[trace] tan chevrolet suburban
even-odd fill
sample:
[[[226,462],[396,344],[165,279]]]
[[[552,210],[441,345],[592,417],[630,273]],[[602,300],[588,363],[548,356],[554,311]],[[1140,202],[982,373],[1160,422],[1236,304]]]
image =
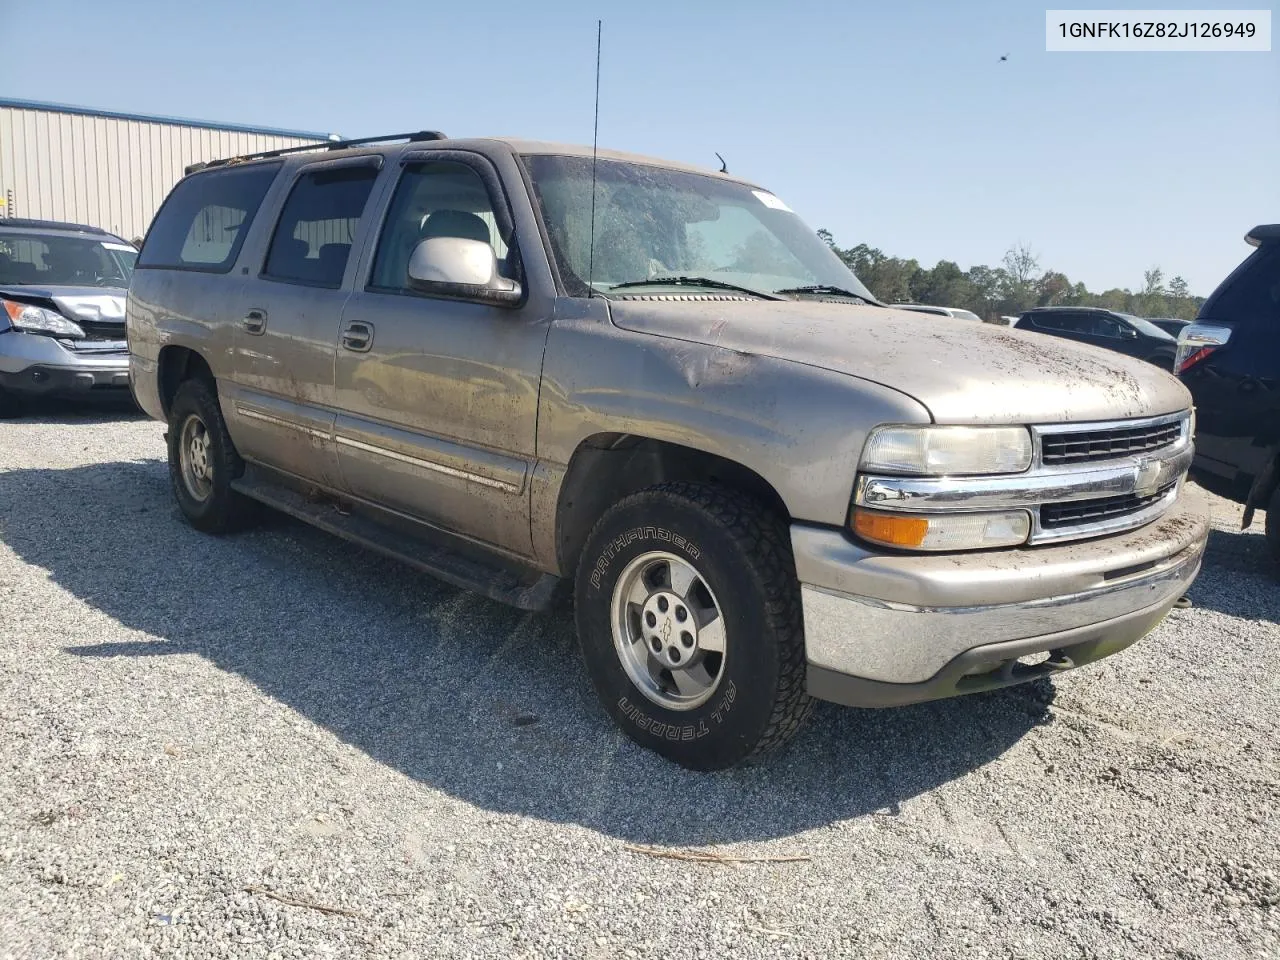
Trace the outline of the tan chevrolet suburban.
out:
[[[1190,397],[1175,378],[1142,361],[1061,340],[883,307],[777,195],[731,176],[638,156],[502,138],[456,140],[426,132],[214,161],[191,169],[160,209],[141,250],[126,306],[132,387],[142,408],[165,422],[174,496],[191,525],[215,534],[245,525],[263,503],[501,601],[540,610],[571,590],[585,663],[604,707],[634,740],[690,768],[716,769],[761,756],[798,730],[814,697],[854,706],[889,706],[982,691],[1056,674],[1125,648],[1156,626],[1198,573],[1208,528],[1203,508],[1183,482],[1192,454]]]

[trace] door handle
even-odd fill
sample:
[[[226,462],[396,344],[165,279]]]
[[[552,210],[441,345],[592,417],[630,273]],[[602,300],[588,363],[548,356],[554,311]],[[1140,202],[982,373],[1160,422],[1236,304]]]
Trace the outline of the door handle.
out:
[[[264,309],[253,308],[248,311],[240,322],[247,332],[253,335],[260,335],[264,333],[267,325],[267,313]]]
[[[374,332],[372,324],[362,322],[351,322],[342,330],[341,341],[344,348],[357,352],[367,352],[371,347],[373,340]]]

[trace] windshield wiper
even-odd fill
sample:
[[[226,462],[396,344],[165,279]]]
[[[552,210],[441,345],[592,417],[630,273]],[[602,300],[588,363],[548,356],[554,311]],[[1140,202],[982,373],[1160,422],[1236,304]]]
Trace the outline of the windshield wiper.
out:
[[[840,287],[822,284],[815,284],[778,289],[773,293],[786,295],[811,294],[837,296],[858,300],[865,304],[872,305],[878,305],[874,300]]]
[[[694,286],[735,291],[751,295],[762,299],[777,300],[782,299],[772,294],[746,287],[709,278],[688,276],[660,277],[642,280],[629,281],[612,285],[609,291],[646,286]]]

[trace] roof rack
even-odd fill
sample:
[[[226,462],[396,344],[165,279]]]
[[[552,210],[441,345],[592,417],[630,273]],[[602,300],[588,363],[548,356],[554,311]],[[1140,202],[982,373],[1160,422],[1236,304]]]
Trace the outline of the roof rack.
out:
[[[70,230],[110,236],[116,235],[100,227],[76,223],[41,219],[0,217],[0,227],[13,227]]]
[[[238,156],[193,164],[186,167],[184,172],[188,175],[205,169],[276,157],[314,150],[340,150],[370,144],[395,141],[418,142],[433,141],[447,139],[446,135],[439,131],[424,130],[414,132],[375,136],[355,139],[335,140]]]

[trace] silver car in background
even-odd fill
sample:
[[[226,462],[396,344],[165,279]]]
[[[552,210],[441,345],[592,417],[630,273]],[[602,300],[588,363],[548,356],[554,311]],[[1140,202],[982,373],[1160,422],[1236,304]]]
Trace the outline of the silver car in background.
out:
[[[960,308],[945,307],[910,303],[896,303],[892,305],[894,309],[899,309],[942,316],[948,316],[953,318],[981,322],[981,317],[970,311]]]
[[[128,351],[125,336],[125,297],[138,251],[122,239],[96,227],[59,222],[10,218],[0,220],[0,417],[19,414],[25,399],[48,396],[83,397],[92,394],[125,399],[129,397]]]

